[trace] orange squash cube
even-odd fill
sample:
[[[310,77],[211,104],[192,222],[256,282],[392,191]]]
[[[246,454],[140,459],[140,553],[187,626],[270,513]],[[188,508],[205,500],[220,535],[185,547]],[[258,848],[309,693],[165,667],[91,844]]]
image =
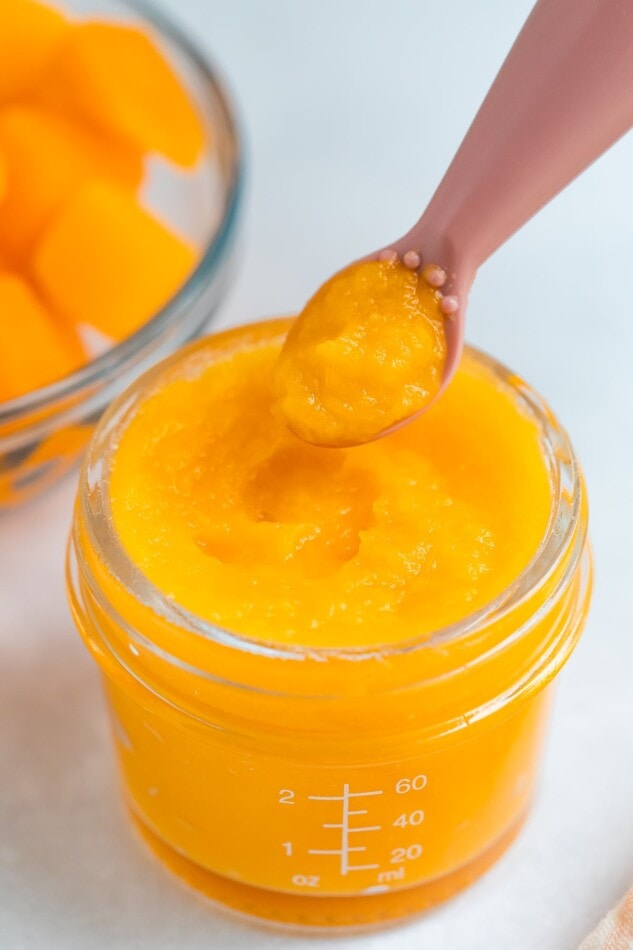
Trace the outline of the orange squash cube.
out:
[[[0,35],[0,103],[4,103],[26,92],[39,78],[55,55],[69,26],[63,15],[56,9],[35,0],[2,0]]]
[[[65,111],[73,113],[108,134],[120,137],[144,151],[158,152],[182,167],[192,167],[203,152],[204,129],[194,102],[172,67],[147,33],[140,29],[106,22],[91,21],[76,24],[69,30],[49,73],[48,81],[41,92],[46,101]]]
[[[179,288],[194,264],[196,255],[192,247],[169,230],[148,212],[142,209],[128,192],[104,182],[91,182],[77,191],[46,230],[36,248],[31,264],[32,271],[43,295],[57,311],[76,324],[88,324],[111,338],[119,340],[129,335],[156,313]]]
[[[81,182],[96,177],[107,178],[133,190],[140,184],[143,173],[142,157],[137,149],[82,126],[70,119],[29,105],[14,105],[0,112],[0,150],[6,169],[6,195],[0,206],[0,246],[8,259],[17,264],[23,263],[42,229],[71,193]]]
[[[18,275],[5,271],[0,274],[0,401],[12,399],[60,379],[77,368],[86,358],[78,338],[71,329],[58,324],[26,281]]]

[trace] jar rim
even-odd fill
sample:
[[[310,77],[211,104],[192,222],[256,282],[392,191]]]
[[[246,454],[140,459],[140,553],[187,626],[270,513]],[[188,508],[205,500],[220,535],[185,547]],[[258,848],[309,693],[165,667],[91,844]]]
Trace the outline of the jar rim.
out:
[[[431,633],[377,646],[325,647],[279,643],[232,632],[208,621],[173,601],[156,586],[129,557],[115,531],[108,488],[109,463],[116,448],[116,433],[149,390],[189,356],[210,347],[210,343],[234,333],[234,329],[191,344],[149,370],[115,401],[101,421],[93,437],[82,466],[78,499],[83,529],[94,554],[121,586],[162,619],[193,636],[231,650],[272,659],[293,660],[360,660],[392,657],[446,645],[507,617],[547,581],[566,557],[561,583],[566,583],[576,570],[585,547],[586,525],[581,518],[584,502],[584,487],[579,465],[567,434],[545,402],[531,387],[504,365],[476,348],[468,346],[466,351],[505,387],[514,393],[518,404],[537,421],[552,490],[552,503],[547,527],[537,550],[528,564],[499,595],[473,613]],[[288,318],[267,322],[273,331],[270,342],[283,338],[289,324]],[[76,555],[82,560],[82,552],[79,548]]]

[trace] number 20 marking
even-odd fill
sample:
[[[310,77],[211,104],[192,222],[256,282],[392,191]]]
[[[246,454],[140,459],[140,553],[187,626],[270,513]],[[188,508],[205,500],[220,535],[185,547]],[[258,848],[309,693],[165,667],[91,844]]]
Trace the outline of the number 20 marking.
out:
[[[397,864],[409,860],[415,860],[421,856],[423,850],[421,845],[417,844],[413,844],[408,847],[398,847],[392,850],[390,860],[392,864]]]

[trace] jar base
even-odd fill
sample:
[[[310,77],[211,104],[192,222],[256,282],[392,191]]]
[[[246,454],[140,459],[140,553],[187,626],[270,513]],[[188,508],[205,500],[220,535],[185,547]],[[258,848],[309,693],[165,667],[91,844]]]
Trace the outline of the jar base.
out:
[[[130,811],[133,824],[143,841],[166,868],[183,882],[222,909],[262,925],[301,931],[362,931],[390,925],[428,910],[452,897],[471,884],[493,865],[511,844],[520,831],[527,816],[527,811],[489,848],[467,864],[446,875],[410,888],[371,895],[309,897],[268,890],[241,883],[210,871],[184,857],[161,839],[134,812]]]

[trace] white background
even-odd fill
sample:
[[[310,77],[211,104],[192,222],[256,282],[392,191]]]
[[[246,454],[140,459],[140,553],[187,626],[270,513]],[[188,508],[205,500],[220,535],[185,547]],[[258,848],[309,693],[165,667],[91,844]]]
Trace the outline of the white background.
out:
[[[329,947],[392,950],[571,950],[633,880],[633,335],[631,292],[633,265],[633,145],[632,136],[614,149],[499,252],[480,274],[470,303],[469,338],[521,372],[549,399],[570,431],[584,465],[589,487],[597,579],[593,610],[584,638],[561,678],[540,797],[521,839],[491,872],[462,896],[412,924],[364,938],[310,939],[254,930],[215,911],[171,880],[135,840],[122,813],[96,673],[72,627],[63,594],[63,552],[74,487],[72,477],[32,505],[0,518],[0,947],[4,950],[138,950]],[[240,103],[247,133],[250,175],[243,266],[219,324],[294,311],[328,274],[354,257],[403,233],[423,209],[528,10],[530,0],[410,0],[265,0],[165,0],[164,4],[216,54]]]

